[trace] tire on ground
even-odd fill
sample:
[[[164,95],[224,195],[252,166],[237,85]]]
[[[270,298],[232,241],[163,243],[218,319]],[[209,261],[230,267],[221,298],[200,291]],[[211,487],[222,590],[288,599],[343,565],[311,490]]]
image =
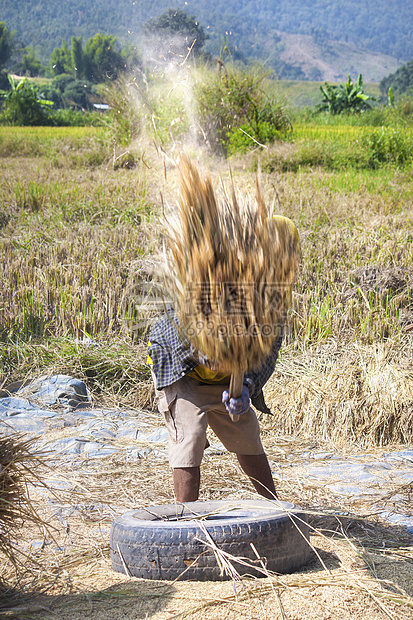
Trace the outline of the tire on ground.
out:
[[[110,536],[110,551],[113,570],[132,576],[149,579],[172,580],[177,578],[203,581],[229,579],[228,575],[222,574],[213,550],[206,544],[207,538],[198,522],[202,521],[214,543],[219,549],[237,558],[248,558],[248,567],[235,560],[230,561],[240,575],[262,576],[262,572],[254,568],[261,565],[250,544],[253,544],[266,568],[277,573],[293,572],[309,561],[313,556],[309,540],[309,529],[306,516],[297,507],[290,503],[264,500],[243,500],[211,502],[192,502],[184,504],[170,504],[129,511],[116,518],[112,524]]]

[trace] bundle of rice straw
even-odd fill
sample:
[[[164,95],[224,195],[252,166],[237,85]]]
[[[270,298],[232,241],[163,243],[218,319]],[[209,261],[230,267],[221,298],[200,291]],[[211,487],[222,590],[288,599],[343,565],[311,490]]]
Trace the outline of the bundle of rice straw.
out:
[[[197,350],[208,358],[210,367],[232,375],[231,396],[240,396],[243,374],[248,370],[259,366],[270,351],[283,325],[298,264],[300,242],[285,218],[274,218],[265,205],[257,180],[255,201],[238,199],[233,188],[231,199],[225,193],[220,203],[216,200],[210,176],[202,178],[195,164],[184,155],[179,161],[180,191],[178,212],[167,233],[166,241],[169,259],[167,266],[167,286],[173,299],[183,333]]]
[[[45,457],[33,450],[34,439],[17,433],[13,433],[7,436],[0,436],[0,554],[6,557],[15,569],[24,568],[26,557],[15,542],[19,540],[19,531],[24,522],[39,526],[46,525],[38,515],[30,500],[28,493],[28,482],[43,484],[39,477],[38,470]],[[1,576],[0,581],[0,594],[7,588]]]

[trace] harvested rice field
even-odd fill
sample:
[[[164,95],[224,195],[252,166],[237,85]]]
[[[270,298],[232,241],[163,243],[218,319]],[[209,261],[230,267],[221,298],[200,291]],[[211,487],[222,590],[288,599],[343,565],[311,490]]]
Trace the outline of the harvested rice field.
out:
[[[134,165],[118,165],[124,149],[114,150],[103,129],[71,130],[15,128],[12,133],[0,127],[0,282],[0,439],[14,438],[20,446],[29,440],[29,454],[1,462],[0,479],[6,468],[17,468],[22,511],[14,523],[9,520],[1,538],[0,616],[33,619],[191,619],[370,620],[410,620],[413,616],[413,300],[413,177],[410,167],[386,167],[381,170],[332,170],[321,165],[292,167],[283,164],[298,153],[293,143],[272,145],[262,156],[247,154],[224,160],[191,146],[185,149],[210,174],[218,196],[221,178],[228,189],[232,180],[241,196],[254,195],[257,170],[264,200],[295,223],[301,237],[301,259],[277,369],[264,389],[272,415],[260,416],[263,440],[281,500],[295,503],[308,513],[314,558],[297,573],[221,582],[160,582],[129,577],[112,571],[109,554],[109,528],[114,518],[126,510],[175,501],[166,455],[165,430],[155,408],[146,357],[147,327],[160,310],[158,277],[166,215],[176,206],[179,179],[172,164],[178,145],[168,148],[168,156],[144,142],[134,145]],[[234,460],[212,436],[202,465],[201,499],[253,498],[252,488]],[[30,382],[62,374],[83,381],[90,394],[85,406],[59,400],[46,404],[30,388]],[[22,403],[10,414],[16,397],[34,405],[31,413]],[[13,559],[3,552],[12,547]]]

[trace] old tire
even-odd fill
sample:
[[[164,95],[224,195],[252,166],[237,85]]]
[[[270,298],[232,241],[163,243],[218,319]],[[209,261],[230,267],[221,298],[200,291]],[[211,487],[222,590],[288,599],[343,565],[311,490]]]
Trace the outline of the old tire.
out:
[[[112,524],[110,536],[110,551],[113,570],[133,576],[148,579],[171,580],[178,578],[203,581],[228,579],[227,575],[222,575],[214,552],[205,544],[206,536],[196,519],[202,520],[210,536],[218,548],[237,558],[248,558],[249,566],[230,560],[239,574],[263,575],[254,566],[261,566],[251,546],[253,544],[268,570],[279,573],[287,573],[297,570],[312,557],[306,516],[291,503],[262,500],[244,500],[222,501],[194,502],[183,504],[170,504],[129,511],[116,518]]]

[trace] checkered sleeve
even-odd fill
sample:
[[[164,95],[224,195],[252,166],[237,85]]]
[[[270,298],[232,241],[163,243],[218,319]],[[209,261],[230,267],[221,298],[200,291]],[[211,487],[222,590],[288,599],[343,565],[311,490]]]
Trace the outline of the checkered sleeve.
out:
[[[257,404],[253,402],[256,401],[261,405],[263,401],[262,389],[274,371],[279,352],[282,343],[283,333],[276,340],[270,353],[262,365],[256,369],[245,373],[243,382],[248,387],[251,400],[259,410],[264,410]]]
[[[193,350],[190,344],[181,334],[176,316],[173,312],[168,312],[159,319],[154,325],[150,333],[148,349],[148,354],[152,361],[152,367],[156,380],[156,388],[159,390],[170,385],[184,376],[194,369],[198,363],[193,354]]]

